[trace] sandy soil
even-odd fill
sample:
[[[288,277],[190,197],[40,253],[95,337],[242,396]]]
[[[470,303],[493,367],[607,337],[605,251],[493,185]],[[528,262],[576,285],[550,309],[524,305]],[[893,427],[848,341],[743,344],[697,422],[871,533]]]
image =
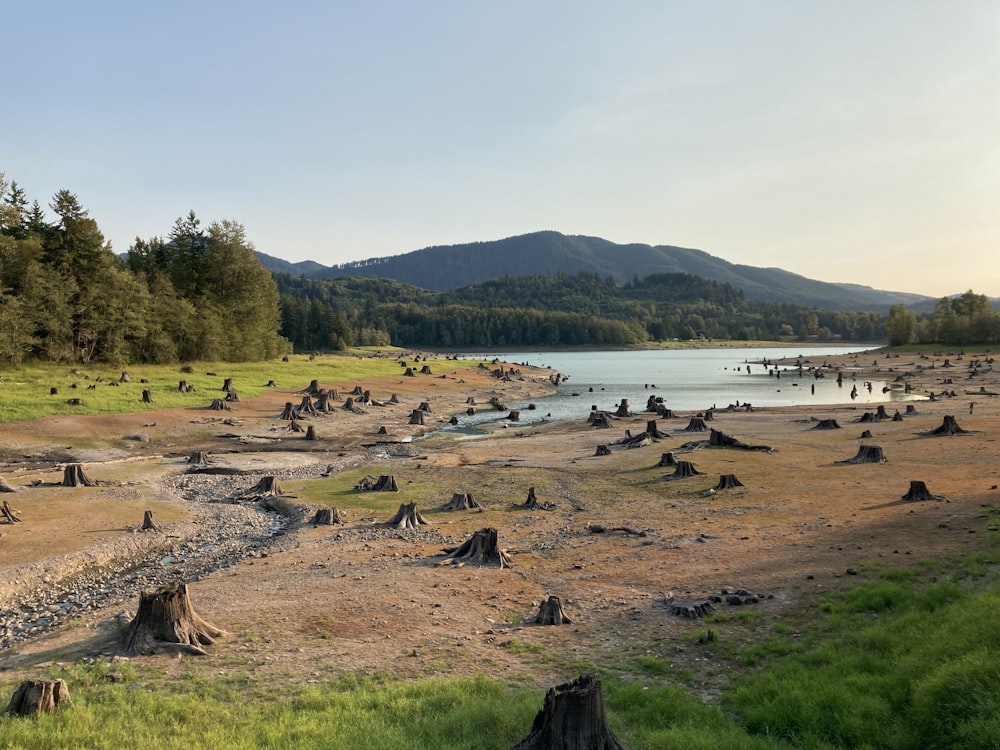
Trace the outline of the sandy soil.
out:
[[[0,526],[0,609],[13,608],[27,587],[60,582],[63,561],[135,535],[144,509],[152,509],[168,535],[191,522],[190,511],[170,492],[168,479],[184,470],[178,459],[201,448],[237,466],[267,472],[324,464],[375,475],[393,473],[400,493],[345,493],[336,476],[291,482],[289,492],[345,506],[346,524],[319,528],[296,521],[273,550],[189,583],[197,613],[229,633],[202,658],[136,657],[164,669],[246,674],[249,679],[320,680],[353,670],[402,676],[487,674],[547,686],[595,663],[627,668],[630,659],[648,654],[693,671],[694,687],[710,698],[722,671],[690,644],[705,625],[670,615],[667,600],[698,601],[737,587],[761,595],[756,618],[712,625],[737,641],[764,637],[778,616],[797,616],[821,594],[875,574],[879,569],[973,551],[996,532],[1000,469],[1000,387],[984,353],[842,362],[859,386],[875,372],[902,376],[914,393],[936,394],[899,421],[858,422],[866,408],[845,405],[715,413],[711,426],[748,444],[772,446],[771,451],[690,446],[709,434],[685,432],[691,412],[657,423],[671,437],[630,450],[614,442],[645,429],[649,413],[614,419],[610,430],[588,427],[585,412],[569,424],[511,423],[475,440],[444,437],[401,443],[417,429],[407,417],[421,400],[431,403],[428,431],[465,410],[470,395],[478,403],[535,396],[548,389],[547,372],[524,369],[519,379],[504,383],[473,367],[417,378],[396,378],[360,383],[380,400],[395,392],[401,404],[314,418],[320,440],[307,443],[276,418],[285,402],[302,399],[295,391],[277,391],[234,405],[231,413],[184,409],[90,418],[51,418],[0,427],[0,441],[8,458],[0,473],[21,492],[1,496],[21,512],[23,523]],[[0,669],[29,671],[39,663],[115,652],[117,606],[83,616],[73,624],[0,653]],[[513,563],[509,569],[441,566],[441,553],[485,526],[495,528]],[[58,482],[64,461],[82,461],[89,475],[114,484],[90,488],[26,487],[33,482]],[[384,524],[402,502],[415,502],[429,523],[418,532],[389,529]],[[533,625],[540,601],[558,595],[572,624],[556,627]],[[670,480],[673,469],[657,465],[666,451],[693,463],[702,476]],[[945,501],[902,502],[911,480],[922,480]],[[471,492],[484,512],[440,510],[455,492]],[[848,464],[862,443],[882,447],[886,464]],[[926,436],[951,414],[968,433],[946,437]],[[530,486],[553,510],[521,510]],[[735,474],[744,486],[710,493],[722,474]],[[813,430],[818,419],[836,419],[842,429]],[[345,394],[359,383],[323,383]],[[592,532],[595,524],[641,532]],[[611,456],[595,456],[598,444],[611,445]],[[731,615],[737,608],[723,603],[716,608]]]

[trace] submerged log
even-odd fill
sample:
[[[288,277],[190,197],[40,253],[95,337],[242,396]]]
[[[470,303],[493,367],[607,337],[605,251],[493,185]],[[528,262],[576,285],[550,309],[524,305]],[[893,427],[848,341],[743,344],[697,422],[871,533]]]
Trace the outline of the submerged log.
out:
[[[429,523],[418,511],[415,502],[401,504],[396,514],[390,520],[386,522],[386,525],[395,527],[398,529],[417,529],[422,525],[428,525]]]
[[[556,596],[549,596],[546,600],[542,601],[539,608],[539,611],[534,620],[535,624],[546,625],[554,625],[571,624],[571,620],[565,615],[560,598]]]
[[[869,463],[885,464],[887,460],[881,447],[872,445],[860,445],[857,454],[852,458],[840,462],[843,463],[858,464]]]
[[[25,717],[39,713],[49,713],[57,709],[68,707],[72,704],[67,684],[62,678],[54,680],[24,680],[15,691],[5,712],[9,715]]]
[[[468,540],[458,547],[444,549],[445,557],[438,565],[460,565],[470,564],[482,567],[486,566],[503,568],[510,567],[510,559],[506,552],[498,544],[498,531],[494,528],[484,528],[475,532]]]
[[[600,682],[590,675],[583,675],[573,682],[560,685],[549,690],[545,697],[543,707],[535,717],[530,734],[514,746],[513,750],[627,750],[626,746],[613,734],[607,724]]]
[[[195,613],[190,601],[186,584],[180,583],[157,592],[141,592],[137,613],[124,634],[121,643],[124,652],[129,655],[148,654],[164,652],[194,655],[205,655],[204,646],[211,645],[224,631],[208,623]]]
[[[924,481],[916,480],[911,480],[909,489],[907,493],[901,497],[902,501],[907,502],[912,502],[933,500],[938,501],[951,502],[945,497],[932,494],[928,489]]]

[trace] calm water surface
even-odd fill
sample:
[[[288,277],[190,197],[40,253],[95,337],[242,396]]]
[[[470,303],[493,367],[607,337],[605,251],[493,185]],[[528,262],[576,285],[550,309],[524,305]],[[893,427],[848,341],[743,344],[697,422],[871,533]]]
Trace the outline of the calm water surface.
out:
[[[568,377],[555,395],[530,400],[536,409],[528,410],[529,402],[509,402],[507,407],[521,410],[521,423],[545,420],[586,419],[592,406],[612,412],[622,398],[627,398],[632,411],[641,412],[651,394],[662,398],[667,407],[679,412],[748,403],[758,407],[854,403],[858,405],[908,401],[921,398],[889,386],[893,376],[887,373],[888,380],[872,380],[870,392],[864,380],[846,375],[842,386],[838,386],[835,373],[817,380],[807,369],[823,365],[826,357],[858,352],[858,362],[870,366],[877,356],[865,353],[863,346],[862,347],[742,348],[638,351],[526,351],[485,354],[513,364],[524,364],[552,368]],[[488,410],[472,416],[461,416],[457,431],[465,431],[479,423],[498,420],[507,414]],[[801,376],[796,365],[764,365],[760,362],[800,357],[806,371]],[[855,385],[858,396],[852,401],[850,394]]]

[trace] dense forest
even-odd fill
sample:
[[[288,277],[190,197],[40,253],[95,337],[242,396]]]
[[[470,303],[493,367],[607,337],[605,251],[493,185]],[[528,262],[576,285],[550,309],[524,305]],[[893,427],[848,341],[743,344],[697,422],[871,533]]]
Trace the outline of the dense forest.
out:
[[[898,304],[889,313],[830,311],[749,299],[735,286],[686,273],[656,273],[624,283],[588,271],[499,278],[446,292],[432,291],[382,278],[317,279],[270,272],[260,264],[241,224],[219,220],[204,227],[193,211],[177,219],[164,237],[137,238],[125,254],[117,256],[75,194],[61,189],[48,205],[52,216],[0,172],[0,362],[15,366],[29,359],[74,364],[267,359],[289,351],[336,351],[359,345],[481,349],[497,347],[630,346],[671,339],[824,341],[963,344],[1000,342],[1000,315],[985,296],[972,293],[941,299],[931,313],[917,314]]]

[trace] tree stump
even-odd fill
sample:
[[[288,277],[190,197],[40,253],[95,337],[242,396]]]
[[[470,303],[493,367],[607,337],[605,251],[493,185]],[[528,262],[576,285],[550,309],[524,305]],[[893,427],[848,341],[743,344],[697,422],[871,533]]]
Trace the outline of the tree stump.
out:
[[[92,479],[85,473],[81,464],[76,463],[68,464],[64,469],[64,476],[61,485],[67,487],[87,486],[88,487],[97,486],[98,483]]]
[[[665,419],[672,419],[676,418],[674,413],[673,413],[672,409],[668,408],[661,404],[658,404],[657,413],[658,417]]]
[[[818,422],[812,429],[820,430],[841,429],[841,427],[836,419],[823,419]]]
[[[424,401],[419,404],[418,409],[419,410],[427,413],[431,413],[431,409],[428,402]]]
[[[677,462],[672,452],[668,452],[661,454],[661,457],[658,466],[675,466]]]
[[[145,510],[143,521],[140,531],[161,531],[160,527],[153,521],[153,512],[150,510]]]
[[[319,412],[313,404],[311,399],[308,395],[304,395],[298,407],[294,410],[297,417],[301,418],[303,415],[314,416],[319,416]]]
[[[457,548],[448,548],[444,549],[445,557],[438,565],[452,565],[461,566],[467,564],[479,566],[495,566],[501,568],[510,567],[510,560],[506,552],[498,546],[498,531],[494,528],[485,528],[477,531],[465,542]]]
[[[875,413],[871,412],[866,412],[856,421],[859,423],[871,423],[876,421],[875,417]]]
[[[891,419],[887,413],[884,405],[880,404],[877,408],[875,415],[875,421],[881,421]]]
[[[122,648],[127,655],[150,654],[164,652],[194,655],[205,655],[204,646],[212,645],[219,636],[224,635],[224,631],[208,623],[195,613],[190,601],[186,584],[180,583],[157,592],[141,592],[137,613],[129,625],[122,639]]]
[[[420,409],[415,409],[411,411],[409,422],[410,425],[424,425],[424,411]]]
[[[14,716],[29,716],[38,713],[49,713],[59,708],[69,707],[71,703],[68,687],[65,681],[61,679],[55,680],[26,680],[21,683],[14,693],[6,710],[6,714]]]
[[[326,507],[317,509],[310,523],[315,526],[320,525],[331,525],[344,523],[344,518],[341,511],[335,507]]]
[[[630,431],[626,430],[626,437],[617,443],[625,446],[628,448],[633,448],[644,447],[653,443],[651,436],[646,432],[643,432],[637,435],[633,436]]]
[[[71,406],[81,406],[83,401],[79,398],[69,398],[66,403]]]
[[[416,376],[411,367],[406,367],[404,374],[405,377],[416,377]]]
[[[141,401],[144,403],[153,403],[153,398],[150,389],[143,389],[142,394]]]
[[[21,520],[17,511],[12,508],[7,500],[4,500],[0,506],[0,513],[8,524],[12,524],[20,522]]]
[[[428,364],[427,366],[426,364],[421,367],[420,373],[424,375],[431,375],[432,373],[431,369]]]
[[[904,418],[902,414],[897,410],[896,410],[891,420],[891,421],[895,422],[899,422],[904,421]]]
[[[924,481],[916,480],[911,480],[909,489],[907,493],[901,497],[902,501],[907,502],[912,502],[933,500],[940,501],[949,502],[946,497],[935,495],[930,493]]]
[[[628,417],[633,416],[629,409],[628,399],[623,398],[619,404],[616,411],[614,412],[614,416],[619,417]]]
[[[714,421],[714,409],[706,409],[703,415],[704,422],[710,421]]]
[[[475,415],[476,411],[474,407],[468,407],[466,410],[466,415],[471,416]]]
[[[380,475],[370,488],[370,491],[379,492],[399,492],[398,487],[394,475]]]
[[[227,392],[231,392],[234,388],[231,376],[230,378],[225,378],[224,383],[221,390]]]
[[[482,512],[483,508],[474,498],[471,493],[454,493],[450,501],[441,508],[446,511],[477,509]]]
[[[708,428],[702,417],[691,417],[688,426],[684,428],[684,431],[691,432],[705,432]]]
[[[273,379],[269,379],[267,383],[266,382],[265,387],[270,388],[276,388],[277,384],[275,380]]]
[[[398,394],[393,393],[387,403],[391,404],[396,405],[400,403],[400,401],[397,395]]]
[[[747,444],[720,431],[712,429],[710,433],[709,445],[713,447],[719,447],[734,448],[746,450],[758,450],[770,452],[772,447],[764,445],[755,445]]]
[[[381,435],[387,435],[388,433],[387,429],[385,425],[381,425],[377,431],[376,434]]]
[[[883,464],[887,462],[886,458],[881,447],[872,445],[860,445],[857,454],[852,458],[841,462],[844,463],[857,464],[872,463]]]
[[[555,504],[547,502],[538,502],[535,492],[535,489],[532,485],[529,489],[526,501],[520,506],[522,509],[535,510],[551,510],[555,508]]]
[[[210,405],[209,404],[209,409],[215,411],[231,411],[231,408],[227,402],[223,399],[213,399]]]
[[[596,449],[595,456],[604,456],[611,455],[611,451],[608,445],[604,444],[599,444]]]
[[[304,439],[308,441],[315,441],[319,439],[315,431],[314,426],[310,424],[307,427]]]
[[[239,402],[240,400],[239,396],[237,391],[232,390],[226,393],[225,400],[227,402]]]
[[[472,396],[467,397],[465,404],[470,405],[476,405],[476,402],[474,397]]]
[[[670,596],[666,601],[668,613],[674,616],[681,617],[688,619],[697,619],[711,614],[716,610],[710,601],[705,600],[699,601],[679,601]]]
[[[531,731],[527,737],[515,745],[513,750],[627,750],[626,746],[612,733],[607,724],[600,682],[591,676],[585,675],[570,683],[566,683],[550,689],[546,694],[543,707],[535,717]]]
[[[194,386],[189,385],[186,380],[180,380],[178,386],[178,391],[181,393],[185,393],[192,392],[195,390]]]
[[[206,465],[212,462],[209,454],[204,451],[198,450],[191,453],[186,460],[187,463],[198,465]]]
[[[596,428],[610,428],[610,416],[607,412],[601,411],[591,411],[588,420],[588,424]]]
[[[50,395],[58,395],[58,388],[56,387],[50,387]]]
[[[535,619],[535,624],[546,625],[554,625],[571,624],[571,620],[566,616],[563,610],[560,598],[556,596],[549,596],[547,600],[542,601]]]
[[[511,410],[506,418],[508,421],[515,422],[519,422],[520,414],[519,410]]]
[[[359,414],[363,414],[366,412],[357,406],[353,396],[348,396],[345,401],[345,402],[341,408],[352,413]]]
[[[13,493],[19,490],[15,486],[10,485],[4,477],[0,476],[0,492],[5,493]]]
[[[297,392],[300,394],[306,394],[314,396],[318,394],[321,389],[319,385],[318,380],[312,379],[306,388]]]
[[[701,471],[696,470],[692,463],[688,461],[681,460],[676,462],[676,467],[674,473],[668,478],[687,478],[699,475],[703,475]]]
[[[913,404],[907,404],[905,410],[905,415],[915,415],[919,413]]]
[[[306,431],[294,417],[289,423],[287,428],[290,432],[297,433],[302,433]]]
[[[861,439],[870,439],[873,437],[871,431],[869,430],[864,430],[861,434]]]
[[[284,408],[280,415],[279,414],[279,419],[286,420],[290,420],[295,418],[296,414],[292,402],[285,402]]]
[[[736,477],[734,474],[721,474],[718,484],[713,488],[718,491],[719,490],[731,489],[737,487],[745,486]]]
[[[266,500],[285,494],[277,477],[272,475],[268,475],[263,477],[254,485],[240,492],[239,496],[249,500],[256,501]]]
[[[937,436],[949,436],[971,432],[960,427],[953,415],[945,415],[942,423],[939,427],[923,434]]]
[[[670,437],[670,435],[659,430],[656,420],[652,419],[647,421],[646,432],[648,434],[654,439],[665,439]]]
[[[419,512],[416,507],[416,503],[405,503],[401,504],[397,512],[386,524],[401,529],[417,529],[422,525],[427,525],[429,524]]]
[[[127,371],[123,371],[120,377],[118,382],[123,383],[130,383],[130,376]]]
[[[330,413],[333,409],[330,400],[328,392],[321,389],[315,398],[316,398],[315,407],[321,413]]]

